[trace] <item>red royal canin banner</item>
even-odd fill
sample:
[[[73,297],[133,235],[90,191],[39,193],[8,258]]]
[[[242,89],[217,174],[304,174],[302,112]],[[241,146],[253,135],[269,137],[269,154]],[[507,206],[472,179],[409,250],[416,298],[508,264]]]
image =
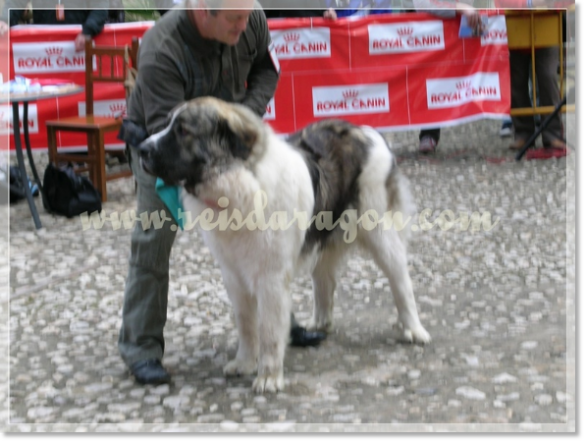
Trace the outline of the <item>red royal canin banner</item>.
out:
[[[268,105],[264,119],[279,133],[291,133],[314,121],[326,118],[342,118],[358,124],[366,124],[382,130],[400,130],[451,125],[483,118],[500,118],[510,115],[510,81],[506,25],[504,15],[489,15],[488,36],[481,38],[459,38],[460,18],[444,19],[425,13],[375,15],[354,19],[325,20],[320,18],[269,20],[270,31],[281,70],[281,76],[275,96]],[[81,27],[76,26],[12,27],[11,79],[14,75],[43,79],[52,78],[68,79],[79,84],[84,84],[85,56],[74,52],[73,39]],[[29,128],[32,147],[46,149],[47,142],[44,121],[62,116],[83,115],[85,108],[85,97],[83,93],[74,96],[40,101],[29,106]],[[96,44],[129,45],[133,36],[141,36],[153,22],[108,25],[96,39]],[[113,115],[126,108],[123,87],[107,85],[96,90],[95,114]],[[8,105],[0,105],[0,133],[11,132],[11,110]],[[86,146],[83,137],[63,133],[59,141],[62,148]],[[111,145],[118,144],[113,133],[105,141]]]
[[[10,78],[17,76],[46,81],[54,80],[66,80],[81,85],[85,85],[85,52],[76,52],[74,46],[74,38],[82,30],[80,25],[46,26],[13,26],[10,33]],[[29,104],[28,123],[31,147],[47,149],[47,137],[45,121],[62,117],[85,115],[85,91],[74,95],[37,101]],[[94,111],[96,115],[111,116],[124,114],[126,110],[125,90],[122,84],[112,84],[105,83],[94,85]],[[96,45],[120,46],[130,45],[134,36],[140,37],[155,23],[149,22],[130,23],[106,25],[102,33],[95,38]],[[63,148],[87,148],[87,141],[83,135],[71,132],[58,133],[58,147]],[[0,135],[12,134],[12,107],[8,104],[0,104]],[[123,146],[114,133],[106,135],[106,146]],[[115,72],[122,72],[122,60],[116,60]],[[14,150],[14,139],[10,136],[10,147]],[[21,107],[21,126],[22,122],[22,104]],[[4,72],[4,80],[8,77]]]
[[[444,126],[486,117],[497,118],[508,116],[510,109],[510,80],[505,16],[492,14],[488,19],[488,34],[482,38],[459,38],[460,18],[444,19],[425,13],[374,15],[357,19],[342,19],[335,21],[320,19],[273,20],[270,24],[271,33],[281,68],[281,79],[274,100],[269,104],[265,118],[279,132],[293,132],[314,121],[325,118],[342,118],[358,124],[367,124],[382,130],[396,130]]]

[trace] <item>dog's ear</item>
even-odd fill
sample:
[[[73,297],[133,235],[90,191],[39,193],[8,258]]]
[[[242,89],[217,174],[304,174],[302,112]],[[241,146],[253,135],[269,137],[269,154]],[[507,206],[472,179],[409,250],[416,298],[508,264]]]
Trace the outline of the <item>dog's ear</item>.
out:
[[[234,136],[230,148],[234,156],[244,159],[248,157],[259,137],[259,124],[252,112],[240,106],[233,106],[230,112],[225,114],[225,120],[230,133]]]
[[[235,133],[226,120],[220,119],[217,126],[218,133],[225,149],[229,150],[233,157],[243,159],[243,160],[247,159],[250,153],[250,149],[239,135]]]

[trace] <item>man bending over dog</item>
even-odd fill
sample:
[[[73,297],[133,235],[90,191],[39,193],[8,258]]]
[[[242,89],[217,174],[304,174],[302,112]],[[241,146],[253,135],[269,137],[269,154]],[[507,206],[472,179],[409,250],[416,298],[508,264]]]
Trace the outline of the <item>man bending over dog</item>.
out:
[[[275,92],[278,80],[278,73],[271,59],[269,51],[270,36],[264,13],[255,0],[186,0],[185,7],[190,9],[176,8],[167,13],[144,35],[140,48],[137,84],[129,100],[128,119],[136,125],[128,142],[135,147],[146,137],[163,129],[169,112],[179,104],[198,97],[211,96],[245,105],[260,116],[264,115],[267,104]],[[146,384],[157,384],[169,382],[170,376],[161,363],[164,350],[163,330],[166,322],[169,278],[169,259],[177,228],[173,223],[166,222],[162,229],[144,229],[138,223],[131,236],[131,253],[125,291],[121,330],[118,343],[121,356],[139,383]],[[138,213],[159,211],[167,209],[155,191],[155,178],[141,169],[139,156],[135,154],[131,159],[131,164],[138,186]],[[294,344],[315,344],[326,336],[318,332],[308,332],[293,323],[291,337]]]

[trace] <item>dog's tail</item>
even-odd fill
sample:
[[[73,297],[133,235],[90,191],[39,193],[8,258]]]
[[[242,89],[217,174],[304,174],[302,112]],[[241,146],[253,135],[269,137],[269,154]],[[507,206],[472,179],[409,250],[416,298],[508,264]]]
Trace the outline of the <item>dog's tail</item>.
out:
[[[390,163],[385,183],[384,184],[387,196],[386,211],[385,218],[389,213],[393,222],[393,226],[388,228],[397,230],[400,238],[406,246],[412,229],[416,208],[412,195],[409,181],[400,170],[390,144],[381,133],[369,126],[361,126],[364,132],[377,146],[386,146],[390,154],[389,161]]]

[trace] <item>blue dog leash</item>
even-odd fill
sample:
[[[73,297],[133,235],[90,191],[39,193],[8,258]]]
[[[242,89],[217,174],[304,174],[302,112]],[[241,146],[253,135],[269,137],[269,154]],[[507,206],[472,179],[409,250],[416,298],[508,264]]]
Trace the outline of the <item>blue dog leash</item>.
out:
[[[162,179],[157,178],[155,188],[158,195],[165,204],[179,227],[184,231],[184,221],[182,217],[179,217],[179,209],[183,214],[183,207],[179,196],[180,192],[179,187],[166,185]]]

